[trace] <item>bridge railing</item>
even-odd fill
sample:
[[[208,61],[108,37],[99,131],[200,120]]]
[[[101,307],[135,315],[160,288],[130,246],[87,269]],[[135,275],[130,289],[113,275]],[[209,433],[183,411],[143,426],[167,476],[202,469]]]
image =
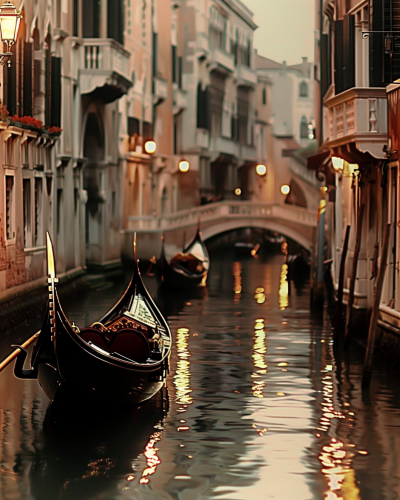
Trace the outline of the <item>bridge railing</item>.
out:
[[[315,227],[317,222],[317,216],[316,212],[300,207],[292,205],[281,205],[247,202],[222,201],[188,209],[159,217],[155,216],[129,216],[127,220],[127,231],[167,231],[187,227],[197,223],[200,218],[202,224],[218,220],[248,217],[255,220],[260,219],[269,219],[286,221],[298,224],[304,227]]]

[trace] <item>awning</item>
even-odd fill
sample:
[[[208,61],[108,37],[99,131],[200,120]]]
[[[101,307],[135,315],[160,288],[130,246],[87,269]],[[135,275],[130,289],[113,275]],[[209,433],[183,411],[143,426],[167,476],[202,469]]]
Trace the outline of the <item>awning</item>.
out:
[[[309,170],[313,170],[315,171],[321,168],[326,162],[330,157],[330,151],[325,151],[312,156],[311,156],[307,158],[307,167]]]

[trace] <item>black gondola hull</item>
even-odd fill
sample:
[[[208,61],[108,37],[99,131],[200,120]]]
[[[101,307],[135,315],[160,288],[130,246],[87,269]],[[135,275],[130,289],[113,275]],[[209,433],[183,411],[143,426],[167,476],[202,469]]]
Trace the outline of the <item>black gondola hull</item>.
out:
[[[164,383],[167,372],[166,361],[160,363],[132,366],[128,363],[124,366],[116,360],[108,359],[97,353],[91,348],[73,331],[68,331],[68,327],[59,320],[60,324],[56,339],[56,354],[59,373],[63,382],[70,386],[76,386],[82,391],[94,392],[99,398],[123,404],[132,405],[138,404],[149,399],[159,391]]]

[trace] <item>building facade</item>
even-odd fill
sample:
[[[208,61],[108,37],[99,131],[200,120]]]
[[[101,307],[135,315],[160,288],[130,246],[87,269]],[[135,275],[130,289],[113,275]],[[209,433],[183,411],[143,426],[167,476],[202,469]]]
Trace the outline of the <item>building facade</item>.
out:
[[[339,1],[324,1],[319,21],[318,62],[316,69],[318,93],[322,102],[320,127],[316,128],[321,147],[319,153],[309,160],[309,168],[314,169],[324,176],[327,192],[327,257],[332,259],[332,273],[336,292],[344,296],[348,311],[361,312],[364,319],[369,317],[376,299],[379,303],[378,326],[395,338],[400,334],[399,269],[399,254],[397,241],[399,237],[398,180],[398,85],[395,81],[400,77],[399,54],[394,38],[398,23],[397,12],[399,3],[382,0],[345,2]],[[385,271],[382,289],[377,291],[377,280],[381,268]],[[389,224],[388,255],[383,254],[386,230]],[[345,233],[350,233],[347,257],[344,251]]]

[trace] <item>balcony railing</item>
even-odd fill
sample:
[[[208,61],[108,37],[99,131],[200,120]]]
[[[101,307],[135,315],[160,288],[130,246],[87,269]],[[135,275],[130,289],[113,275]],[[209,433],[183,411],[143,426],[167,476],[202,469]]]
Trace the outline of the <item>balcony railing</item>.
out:
[[[304,227],[315,227],[317,220],[317,215],[315,211],[311,211],[304,208],[292,205],[279,205],[241,201],[240,202],[230,201],[224,201],[201,206],[160,217],[144,216],[129,216],[127,219],[127,227],[126,232],[137,231],[153,231],[157,230],[166,231],[184,227],[190,225],[196,225],[200,217],[202,224],[234,218],[250,217],[252,220],[263,219],[271,219],[286,220]]]
[[[233,73],[235,69],[234,56],[218,48],[215,48],[210,51],[210,71],[217,70],[219,69],[225,72]]]
[[[383,88],[352,88],[326,100],[324,104],[328,111],[327,122],[326,124],[329,137],[325,145],[330,148],[346,144],[350,142],[356,142],[357,146],[360,151],[368,151],[373,155],[377,157],[382,157],[382,145],[387,141],[387,103],[386,90]]]
[[[154,83],[154,93],[153,102],[155,105],[159,104],[168,98],[168,82],[164,79],[158,77],[154,77],[153,81]]]
[[[176,114],[184,110],[188,107],[188,99],[186,91],[181,89],[175,84],[173,86],[173,113]]]
[[[129,65],[130,53],[123,48],[119,43],[112,39],[83,38],[82,58],[79,70],[81,94],[88,94],[95,91],[99,94],[98,97],[102,98],[103,92],[105,101],[110,99],[114,100],[127,92],[132,85],[129,72]],[[109,92],[101,91],[106,88]]]
[[[254,87],[257,83],[257,75],[256,71],[248,67],[243,65],[240,65],[236,67],[237,73],[237,84],[241,86],[243,86]]]

